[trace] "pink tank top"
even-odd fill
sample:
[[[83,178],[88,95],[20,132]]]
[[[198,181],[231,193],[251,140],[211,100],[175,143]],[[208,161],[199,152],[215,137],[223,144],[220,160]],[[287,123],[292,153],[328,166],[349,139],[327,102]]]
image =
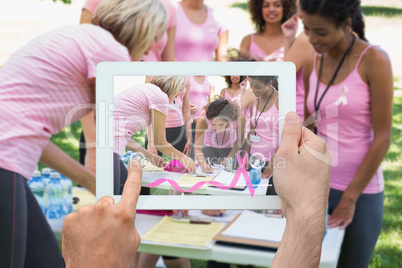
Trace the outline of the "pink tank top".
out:
[[[194,118],[197,119],[202,113],[203,107],[208,103],[211,86],[210,82],[208,80],[206,76],[205,79],[203,83],[201,84],[196,81],[193,76],[188,76],[188,80],[190,84],[190,99],[191,103],[197,105],[199,109],[198,110],[196,114],[194,114]]]
[[[144,61],[161,61],[161,57],[164,50],[168,41],[167,32],[165,32],[162,37],[162,38],[157,41],[152,48],[148,53],[148,55],[144,55],[143,58]],[[160,0],[163,5],[167,13],[169,23],[168,26],[167,30],[169,30],[173,27],[176,26],[176,9],[174,5],[171,1],[172,0]]]
[[[255,100],[254,110],[252,120],[253,124],[255,124],[255,120],[259,117],[259,118],[255,127],[256,129],[256,133],[260,138],[260,143],[252,142],[250,152],[250,154],[260,159],[269,162],[279,145],[279,112],[275,105],[279,97],[277,97],[273,105],[266,111],[261,114],[257,109],[257,97]]]
[[[254,42],[254,34],[252,34],[251,37],[251,42],[249,48],[249,59],[254,59],[258,61],[283,61],[284,59],[284,47],[282,47],[268,55],[266,55],[264,51]]]
[[[177,5],[177,20],[175,44],[175,52],[177,61],[213,61],[214,53],[218,46],[219,42],[219,35],[223,32],[227,31],[227,28],[220,23],[215,16],[213,10],[209,7],[205,5],[207,9],[207,18],[205,22],[201,24],[195,24],[189,20],[182,7],[180,1]]]
[[[340,83],[330,87],[322,101],[319,109],[320,115],[317,123],[318,135],[326,138],[330,152],[332,153],[333,159],[331,170],[331,180],[330,184],[331,188],[344,191],[349,185],[356,173],[373,141],[373,128],[371,106],[370,88],[362,79],[358,72],[358,67],[361,60],[366,51],[372,47],[370,44],[361,54],[353,71]],[[364,193],[378,193],[383,191],[384,187],[384,182],[381,166],[377,171],[363,192]],[[314,67],[309,79],[310,87],[309,93],[307,101],[307,106],[310,113],[314,115],[314,99],[316,92],[317,77],[316,68],[316,56],[315,54]],[[321,96],[326,86],[320,82],[318,91],[317,102]]]
[[[209,147],[218,148],[232,148],[237,138],[236,132],[237,126],[237,121],[232,121],[232,123],[228,126],[226,130],[217,133],[213,127],[212,126],[210,120],[206,119],[208,126],[207,130],[205,130],[204,135],[204,145]]]
[[[296,74],[296,111],[300,118],[302,123],[304,122],[304,103],[305,93],[304,89],[303,72],[303,68],[302,66]]]

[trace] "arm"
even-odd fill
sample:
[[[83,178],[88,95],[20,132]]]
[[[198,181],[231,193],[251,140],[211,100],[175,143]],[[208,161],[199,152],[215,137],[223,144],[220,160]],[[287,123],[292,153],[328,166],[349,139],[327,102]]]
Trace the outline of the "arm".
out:
[[[58,147],[50,141],[49,142],[44,149],[40,158],[40,162],[51,168],[64,175],[70,179],[88,189],[91,193],[95,195],[96,189],[96,178],[95,173],[90,170],[77,162],[69,156],[63,151]]]
[[[80,22],[78,23],[82,24],[86,23],[90,24],[92,19],[93,15],[90,11],[85,8],[83,8],[82,11],[80,19]]]
[[[303,67],[304,63],[309,57],[312,53],[314,56],[314,50],[307,37],[303,31],[294,41],[292,45],[287,52],[285,50],[285,56],[284,61],[289,61],[293,62],[296,66],[296,72],[300,70],[301,67]]]
[[[150,125],[146,127],[146,131],[148,140],[147,148],[146,149],[153,154],[158,154],[158,152],[155,147],[154,140],[153,129],[152,122]]]
[[[252,105],[251,103],[249,108],[250,112],[250,129],[248,135],[247,133],[246,145],[245,143],[245,148],[244,150],[248,153],[246,154],[250,155],[250,151],[252,142],[251,143],[250,136],[255,134],[255,128],[253,123],[252,122],[253,111],[254,101],[252,101]],[[250,163],[247,163],[247,167],[248,169],[248,164]],[[249,158],[250,160],[250,157]]]
[[[167,43],[162,53],[161,57],[162,61],[175,61],[175,42],[176,30],[176,26],[174,26],[167,31]]]
[[[217,61],[226,61],[227,48],[228,44],[228,38],[229,34],[228,33],[229,31],[227,30],[219,34],[218,38],[219,40],[217,49],[215,50],[216,60]]]
[[[240,114],[242,115],[238,117],[237,121],[237,125],[236,134],[237,138],[231,151],[228,156],[229,157],[234,157],[241,147],[243,143],[244,139],[245,127],[245,119],[244,114]]]
[[[211,86],[210,89],[209,98],[209,102],[213,102],[215,99],[215,86]]]
[[[284,45],[285,51],[285,55],[286,55],[293,44],[294,40],[295,42],[295,38],[298,28],[298,15],[297,13],[295,14],[285,22],[281,25],[282,32],[285,38],[285,47]]]
[[[238,55],[242,58],[248,59],[249,57],[249,49],[251,42],[251,35],[248,35],[244,37],[241,42],[239,52],[240,55]]]
[[[364,190],[376,172],[387,152],[391,141],[392,117],[393,85],[393,78],[391,64],[387,54],[379,49],[371,49],[363,59],[361,65],[366,71],[366,76],[370,87],[371,97],[372,123],[373,121],[374,139],[351,182],[344,192],[338,205],[328,220],[328,226],[333,227],[340,226],[340,228],[345,228],[352,221],[354,212],[355,204],[359,196]]]
[[[284,234],[277,252],[270,268],[285,267],[318,267],[320,259],[322,242],[325,230],[325,214],[329,191],[329,183],[331,156],[327,148],[325,141],[313,134],[310,130],[301,127],[300,120],[296,113],[292,112],[287,114],[282,133],[282,142],[275,156],[274,163],[274,182],[276,190],[281,201],[281,209],[287,220]],[[299,191],[298,181],[305,183],[304,191]]]
[[[183,153],[187,155],[191,152],[192,142],[192,124],[190,108],[190,96],[189,98],[190,85],[186,85],[186,92],[184,96],[183,97],[183,105],[182,109],[187,136],[187,142],[184,149]]]
[[[195,172],[196,168],[193,160],[174,148],[171,144],[167,142],[165,132],[165,125],[166,115],[152,108],[152,116],[153,120],[152,121],[154,128],[154,134],[155,146],[157,150],[161,152],[170,157],[177,159],[191,172]]]
[[[223,99],[225,98],[225,89],[222,89],[220,92],[220,98]]]
[[[208,125],[206,121],[206,118],[202,116],[197,119],[196,131],[195,135],[194,148],[195,157],[200,165],[201,165],[202,171],[206,173],[210,173],[214,170],[209,166],[209,163],[206,163],[204,155],[202,152],[202,150],[204,143],[204,135],[205,131],[208,127]]]

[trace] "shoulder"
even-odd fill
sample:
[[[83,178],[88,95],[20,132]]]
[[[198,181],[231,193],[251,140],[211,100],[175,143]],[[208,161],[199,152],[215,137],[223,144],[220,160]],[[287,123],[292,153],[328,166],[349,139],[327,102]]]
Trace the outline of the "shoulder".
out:
[[[208,128],[207,117],[206,119],[205,115],[202,115],[198,117],[197,120],[196,128],[203,129],[204,129]]]
[[[241,46],[245,45],[248,46],[251,44],[251,39],[253,34],[248,34],[250,35],[246,35],[245,38],[244,36],[241,42]]]
[[[384,50],[377,46],[372,46],[367,50],[362,59],[361,63],[367,66],[369,66],[376,69],[377,67],[373,64],[379,64],[377,63],[384,64],[390,64],[390,59],[388,55]]]

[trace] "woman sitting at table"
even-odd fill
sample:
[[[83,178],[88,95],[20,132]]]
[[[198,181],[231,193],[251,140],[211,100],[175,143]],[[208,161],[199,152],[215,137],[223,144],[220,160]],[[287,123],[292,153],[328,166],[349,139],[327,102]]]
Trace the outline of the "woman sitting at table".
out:
[[[166,115],[169,109],[169,105],[186,85],[186,80],[185,76],[152,76],[150,83],[134,85],[115,96],[114,123],[114,194],[121,194],[121,186],[123,186],[127,177],[127,171],[120,158],[124,153],[126,148],[130,150],[141,154],[152,163],[157,166],[162,167],[166,164],[160,156],[153,154],[136,143],[131,137],[132,136],[152,123],[154,127],[154,137],[155,147],[167,156],[177,159],[191,172],[195,172],[195,166],[194,161],[174,148],[171,144],[166,141],[165,130],[165,125]]]
[[[195,154],[196,158],[200,164],[203,172],[207,173],[211,173],[213,170],[210,164],[219,164],[227,157],[234,157],[243,143],[245,124],[244,115],[239,116],[239,110],[237,106],[227,100],[218,100],[212,102],[204,108],[206,112],[198,118],[196,127],[195,144]]]
[[[277,77],[273,76],[249,76],[248,79],[251,89],[254,94],[254,100],[251,101],[250,108],[250,131],[247,138],[245,150],[250,156],[250,161],[252,164],[254,160],[259,159],[262,163],[263,169],[262,178],[269,178],[272,174],[271,168],[266,168],[268,164],[279,145],[279,128],[278,119],[279,115],[278,106],[278,98],[279,94],[277,90]]]

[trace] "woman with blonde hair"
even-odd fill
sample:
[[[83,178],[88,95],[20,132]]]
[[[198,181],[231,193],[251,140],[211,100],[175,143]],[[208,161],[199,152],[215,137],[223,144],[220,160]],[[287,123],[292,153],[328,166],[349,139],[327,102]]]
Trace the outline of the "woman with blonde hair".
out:
[[[96,65],[103,61],[125,61],[138,60],[145,51],[152,47],[153,40],[158,38],[166,31],[167,23],[166,13],[158,0],[111,0],[101,2],[95,14],[91,24],[63,27],[44,34],[34,39],[12,55],[0,70],[0,121],[9,126],[2,129],[0,136],[0,178],[2,182],[0,189],[1,202],[0,213],[3,219],[0,223],[0,267],[65,267],[55,238],[34,196],[26,183],[36,167],[38,160],[83,186],[95,195],[95,173],[82,166],[49,141],[51,135],[57,133],[66,126],[65,118],[71,109],[86,103],[95,103],[95,87]],[[89,110],[80,109],[73,116],[73,121],[82,118]]]

